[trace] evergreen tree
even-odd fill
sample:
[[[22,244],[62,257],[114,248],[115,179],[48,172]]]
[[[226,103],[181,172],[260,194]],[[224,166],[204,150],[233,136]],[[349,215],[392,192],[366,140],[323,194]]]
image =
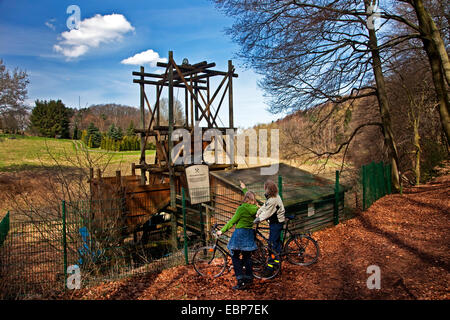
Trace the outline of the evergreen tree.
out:
[[[30,117],[31,125],[43,136],[50,137],[70,138],[69,125],[69,118],[72,116],[73,110],[65,107],[61,100],[40,101],[36,99],[35,106]]]
[[[135,126],[133,121],[131,120],[130,124],[126,132],[126,135],[129,136],[134,136],[135,134]]]
[[[93,139],[92,140],[92,148],[96,148],[100,146],[102,136],[98,128],[91,122],[88,127],[87,131],[87,135],[88,147],[89,145],[89,140]]]
[[[79,133],[79,129],[78,128],[77,123],[75,123],[72,137],[72,140],[78,140]]]
[[[117,140],[122,140],[124,135],[123,132],[122,128],[120,127],[118,127],[117,132],[117,136],[116,134]]]
[[[108,137],[113,138],[116,136],[116,132],[117,130],[114,123],[110,125],[106,134],[107,134]]]

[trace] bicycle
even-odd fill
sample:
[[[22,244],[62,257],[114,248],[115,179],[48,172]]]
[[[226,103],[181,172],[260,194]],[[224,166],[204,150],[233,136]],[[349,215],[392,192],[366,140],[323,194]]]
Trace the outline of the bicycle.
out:
[[[269,230],[269,227],[260,227],[258,223],[255,229],[256,240],[258,249],[252,254],[254,269],[260,274],[260,278],[265,279],[271,279],[275,277],[280,273],[282,258],[286,257],[291,264],[302,266],[308,266],[317,262],[320,252],[318,242],[312,238],[310,233],[300,234],[294,234],[289,228],[289,222],[295,218],[295,216],[291,215],[286,217],[287,220],[284,229],[284,236],[281,245],[281,252],[279,253],[272,249],[268,242],[268,237],[264,236],[261,230]],[[265,275],[263,270],[258,270],[264,268],[265,270],[268,266],[272,268],[272,273],[269,275]],[[270,256],[270,260],[266,258]]]
[[[231,254],[226,247],[227,242],[217,236],[217,232],[225,224],[214,224],[211,233],[215,241],[213,245],[200,247],[195,250],[192,261],[194,268],[198,274],[204,277],[216,278],[223,274],[229,265],[229,269],[230,271],[233,265],[228,263],[229,258],[231,261]],[[268,262],[269,255],[264,253],[257,255],[262,252],[259,249],[252,253],[253,270],[253,274],[256,279],[266,279],[263,275],[263,268]]]
[[[211,230],[211,234],[215,241],[214,245],[210,246],[204,246],[197,248],[193,256],[192,262],[195,270],[200,275],[206,277],[218,277],[222,275],[226,269],[228,264],[228,256],[231,260],[231,255],[226,248],[227,243],[216,234],[219,229],[219,226],[223,226],[225,224],[219,224],[215,223]],[[225,244],[225,248],[221,246]]]
[[[197,249],[194,254],[193,259],[193,266],[197,273],[202,276],[215,278],[221,276],[227,268],[229,257],[231,260],[231,253],[221,245],[226,245],[226,242],[218,237],[216,233],[219,229],[220,224],[215,224],[210,232],[215,239],[215,243],[210,246],[204,246]],[[317,243],[309,234],[303,235],[293,234],[289,229],[289,221],[292,217],[288,217],[285,229],[285,236],[288,232],[291,235],[287,241],[282,243],[282,249],[281,256],[287,256],[288,261],[297,265],[309,265],[317,261],[319,254],[319,247]],[[281,257],[269,245],[265,245],[258,237],[263,238],[267,243],[267,238],[261,233],[260,229],[264,229],[257,225],[255,229],[255,235],[258,249],[252,253],[253,271],[254,277],[260,279],[271,279],[278,275],[281,269]],[[312,260],[305,261],[305,257],[309,256],[304,254],[310,242],[314,244],[315,254]],[[271,275],[266,275],[265,272],[266,267],[273,262],[279,262],[275,264],[278,266]],[[294,260],[295,256],[298,257],[299,261]]]

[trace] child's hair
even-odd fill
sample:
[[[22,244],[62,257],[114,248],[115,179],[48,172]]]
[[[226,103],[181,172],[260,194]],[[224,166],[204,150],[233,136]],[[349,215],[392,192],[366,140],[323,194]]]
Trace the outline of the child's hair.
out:
[[[266,193],[267,197],[276,197],[278,193],[278,188],[276,184],[271,180],[267,180],[264,185],[264,189]]]
[[[242,203],[256,204],[256,197],[255,193],[251,191],[247,191],[244,196]]]

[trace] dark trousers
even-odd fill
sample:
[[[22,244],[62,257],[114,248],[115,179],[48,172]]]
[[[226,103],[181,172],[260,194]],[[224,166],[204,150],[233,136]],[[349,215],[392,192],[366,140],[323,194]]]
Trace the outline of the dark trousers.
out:
[[[252,264],[252,263],[251,257],[252,251],[233,250],[232,253],[232,260],[233,266],[237,280],[248,280],[253,279]],[[242,258],[241,260],[241,256],[242,254]],[[244,268],[245,266],[245,270],[244,272]]]
[[[282,252],[281,251],[281,232],[283,228],[283,223],[273,223],[269,225],[269,243],[272,249],[278,253]]]
[[[278,253],[281,253],[281,232],[283,228],[283,223],[273,223],[269,225],[269,244],[274,251]],[[269,259],[269,262],[273,262],[273,259]]]

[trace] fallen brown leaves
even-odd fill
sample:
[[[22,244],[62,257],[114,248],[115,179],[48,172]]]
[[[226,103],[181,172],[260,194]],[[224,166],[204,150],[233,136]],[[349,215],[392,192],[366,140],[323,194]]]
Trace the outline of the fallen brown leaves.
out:
[[[374,203],[370,209],[339,225],[318,232],[313,235],[320,242],[321,256],[317,264],[307,267],[295,266],[285,262],[280,277],[266,282],[257,280],[251,289],[237,292],[231,289],[235,282],[233,271],[225,273],[222,277],[210,280],[199,277],[191,266],[183,266],[169,269],[156,274],[143,275],[106,283],[90,288],[68,293],[60,298],[67,299],[253,299],[261,300],[266,299],[449,299],[450,261],[450,246],[448,234],[450,225],[450,174],[426,185],[405,190],[403,195],[398,194],[387,196]],[[369,265],[378,265],[381,270],[381,289],[368,290],[366,283],[369,276],[366,270]]]

